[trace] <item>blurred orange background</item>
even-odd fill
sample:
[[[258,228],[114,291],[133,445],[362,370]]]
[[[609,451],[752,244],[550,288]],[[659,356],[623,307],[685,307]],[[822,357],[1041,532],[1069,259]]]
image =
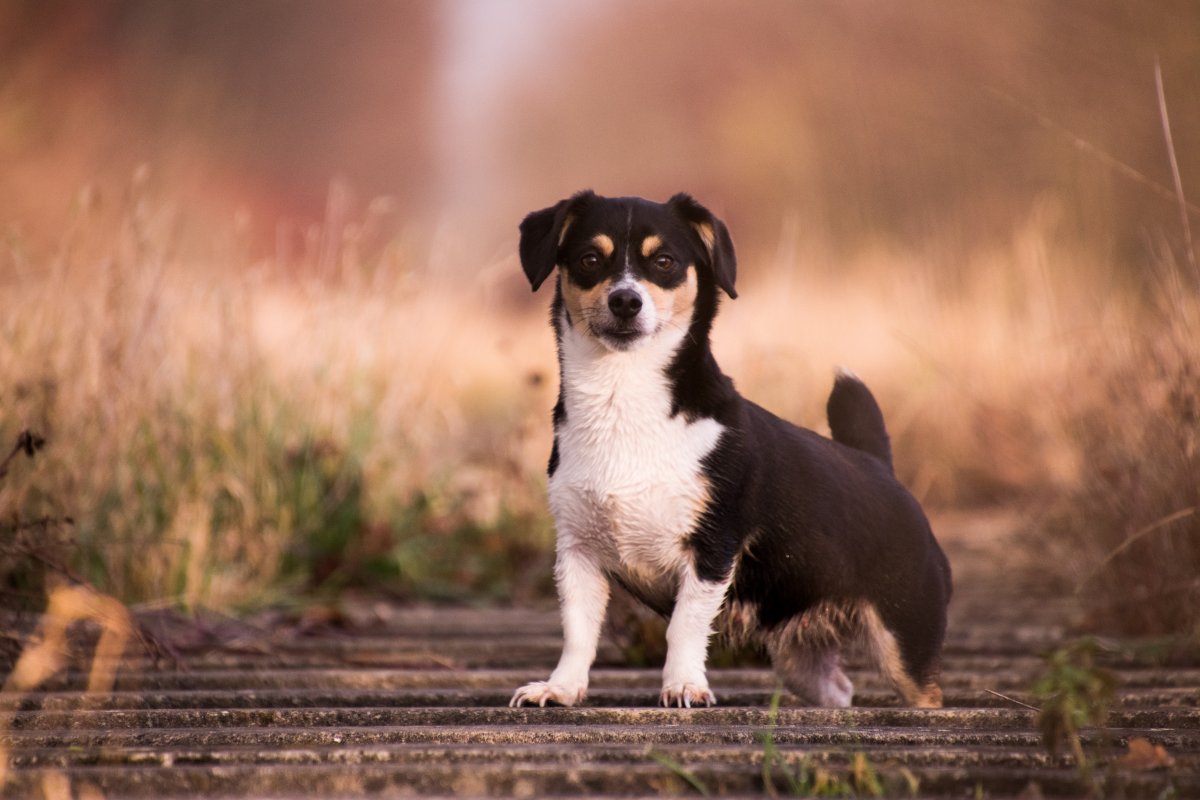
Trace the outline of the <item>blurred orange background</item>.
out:
[[[1119,3],[846,0],[838,3],[596,2],[412,2],[281,0],[8,0],[0,9],[0,219],[34,237],[54,237],[80,186],[116,192],[140,164],[152,165],[156,182],[185,204],[195,228],[227,222],[240,211],[262,256],[279,247],[278,222],[321,219],[332,179],[341,179],[361,207],[378,195],[393,198],[400,225],[412,241],[428,244],[439,225],[453,225],[456,265],[465,270],[512,252],[518,217],[581,188],[654,197],[689,190],[726,216],[751,265],[791,238],[839,253],[886,244],[931,249],[952,274],[965,250],[1008,238],[1038,208],[1053,207],[1060,235],[1105,254],[1144,257],[1147,237],[1167,236],[1179,247],[1178,216],[1154,83],[1155,60],[1160,63],[1184,185],[1200,170],[1200,6],[1189,0]],[[1106,162],[1098,150],[1146,178],[1140,182]]]
[[[746,395],[780,415],[820,431],[834,365],[862,374],[885,408],[899,475],[929,510],[1006,513],[1031,530],[1026,557],[1097,597],[1097,615],[1126,630],[1194,628],[1200,595],[1200,277],[1191,242],[1200,186],[1200,3],[946,0],[799,2],[156,0],[5,0],[0,14],[0,446],[30,427],[50,442],[37,464],[0,482],[0,519],[72,518],[56,554],[122,600],[230,607],[300,590],[382,584],[404,596],[511,599],[547,594],[554,536],[543,498],[556,360],[544,312],[549,290],[532,296],[515,257],[520,218],[582,188],[661,199],[688,190],[728,223],[739,253],[739,300],[724,305],[713,335],[716,357]],[[1109,607],[1132,586],[1145,602]]]

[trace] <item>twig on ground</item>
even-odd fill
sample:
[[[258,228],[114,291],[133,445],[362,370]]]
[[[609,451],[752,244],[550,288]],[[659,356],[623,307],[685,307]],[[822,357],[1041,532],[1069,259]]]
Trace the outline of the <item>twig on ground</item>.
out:
[[[986,692],[1007,701],[1039,713],[1042,709],[996,691],[984,688]]]

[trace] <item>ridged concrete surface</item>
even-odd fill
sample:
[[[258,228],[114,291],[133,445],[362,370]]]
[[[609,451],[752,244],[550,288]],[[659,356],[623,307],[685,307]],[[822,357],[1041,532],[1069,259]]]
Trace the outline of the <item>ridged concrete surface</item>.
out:
[[[1038,734],[1030,687],[1042,664],[1040,653],[1064,642],[1070,605],[1029,597],[1003,599],[1004,573],[962,554],[972,539],[951,538],[948,549],[963,565],[943,677],[946,708],[934,711],[900,709],[875,675],[855,668],[856,707],[844,711],[802,708],[787,694],[775,718],[768,712],[776,681],[760,668],[714,669],[709,677],[720,704],[712,709],[657,709],[658,671],[626,668],[612,643],[604,646],[586,707],[509,709],[506,704],[515,686],[546,675],[559,653],[557,614],[552,610],[433,610],[375,606],[362,609],[347,632],[263,629],[217,648],[189,647],[180,668],[155,666],[143,657],[127,658],[111,695],[85,696],[85,672],[62,673],[29,694],[2,698],[7,725],[0,737],[11,758],[7,797],[73,796],[77,798],[161,797],[574,796],[641,797],[690,794],[753,795],[789,792],[780,770],[765,785],[762,762],[773,747],[793,770],[824,771],[832,789],[852,787],[854,773],[869,765],[884,793],[897,796],[997,797],[1082,796],[1090,790],[1068,756],[1048,756]],[[1125,647],[1106,656],[1121,685],[1106,730],[1086,730],[1083,737],[1102,796],[1200,798],[1200,665],[1186,648],[1154,652]],[[1139,736],[1165,748],[1173,766],[1150,770],[1121,769],[1111,763]]]

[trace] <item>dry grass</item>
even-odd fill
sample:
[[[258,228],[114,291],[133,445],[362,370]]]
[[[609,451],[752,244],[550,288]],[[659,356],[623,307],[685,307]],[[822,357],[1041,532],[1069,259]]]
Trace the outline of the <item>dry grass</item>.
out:
[[[101,588],[127,601],[235,606],[315,587],[382,586],[407,595],[518,598],[547,592],[552,534],[542,498],[555,383],[553,347],[542,304],[515,301],[524,291],[515,258],[463,272],[414,263],[395,246],[361,247],[363,227],[313,231],[308,254],[291,264],[243,262],[232,234],[197,261],[176,251],[176,217],[135,189],[115,222],[82,208],[57,255],[30,255],[14,244],[0,268],[0,442],[29,426],[49,440],[41,465],[13,474],[0,487],[0,508],[26,518],[68,514],[76,520],[75,565]],[[1196,503],[1197,298],[1180,287],[1157,316],[1147,316],[1136,292],[1119,285],[1116,268],[1084,262],[1058,235],[1053,210],[1040,209],[1007,245],[980,252],[949,274],[934,254],[879,250],[848,264],[784,241],[775,259],[743,265],[742,298],[726,304],[714,334],[718,359],[746,394],[786,417],[820,430],[834,365],[851,366],[877,391],[892,428],[901,475],[923,502],[944,507],[1063,499],[1053,518],[1075,568],[1103,596],[1108,574],[1122,564],[1146,574],[1168,556],[1173,568],[1144,598],[1176,609],[1196,593],[1196,516],[1166,522],[1101,564],[1124,539]]]
[[[261,600],[269,587],[359,583],[380,571],[427,592],[519,592],[519,565],[500,558],[448,567],[447,549],[467,544],[502,555],[543,552],[550,536],[540,517],[534,456],[547,446],[541,422],[551,388],[531,385],[531,369],[511,343],[523,332],[489,324],[478,298],[457,298],[437,287],[415,294],[416,279],[387,252],[370,265],[354,264],[357,283],[332,277],[309,281],[272,275],[270,264],[241,271],[188,262],[171,252],[170,220],[139,197],[123,213],[118,241],[68,242],[49,265],[10,265],[4,292],[0,361],[4,398],[0,432],[7,440],[28,425],[49,442],[38,466],[12,474],[0,489],[0,505],[27,518],[69,512],[75,519],[80,570],[129,601],[200,602],[222,606]]]
[[[1060,403],[1065,425],[1081,454],[1079,479],[1050,503],[1044,525],[1052,555],[1089,610],[1089,626],[1138,636],[1181,632],[1200,637],[1200,296],[1183,288],[1181,271],[1170,269],[1160,276],[1142,316],[1099,342],[1080,348],[1069,393]]]

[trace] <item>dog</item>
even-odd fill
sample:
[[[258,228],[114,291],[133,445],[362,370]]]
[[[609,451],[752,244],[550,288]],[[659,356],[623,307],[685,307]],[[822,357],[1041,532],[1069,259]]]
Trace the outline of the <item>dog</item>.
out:
[[[786,688],[812,704],[849,707],[854,690],[842,667],[842,648],[860,639],[907,706],[940,707],[938,678],[951,588],[950,567],[919,504],[894,476],[890,443],[881,410],[867,387],[849,372],[838,373],[826,408],[832,439],[787,422],[741,396],[713,358],[709,337],[721,293],[735,299],[736,256],[726,225],[686,193],[659,204],[639,198],[607,198],[587,190],[525,217],[520,226],[519,260],[534,292],[558,269],[551,314],[560,370],[560,389],[553,415],[554,440],[548,467],[548,496],[556,527],[556,574],[565,646],[551,677],[517,688],[509,706],[553,703],[569,706],[584,701],[612,583],[669,618],[660,702],[667,707],[716,703],[706,677],[707,644],[717,628],[735,641],[763,645]]]

